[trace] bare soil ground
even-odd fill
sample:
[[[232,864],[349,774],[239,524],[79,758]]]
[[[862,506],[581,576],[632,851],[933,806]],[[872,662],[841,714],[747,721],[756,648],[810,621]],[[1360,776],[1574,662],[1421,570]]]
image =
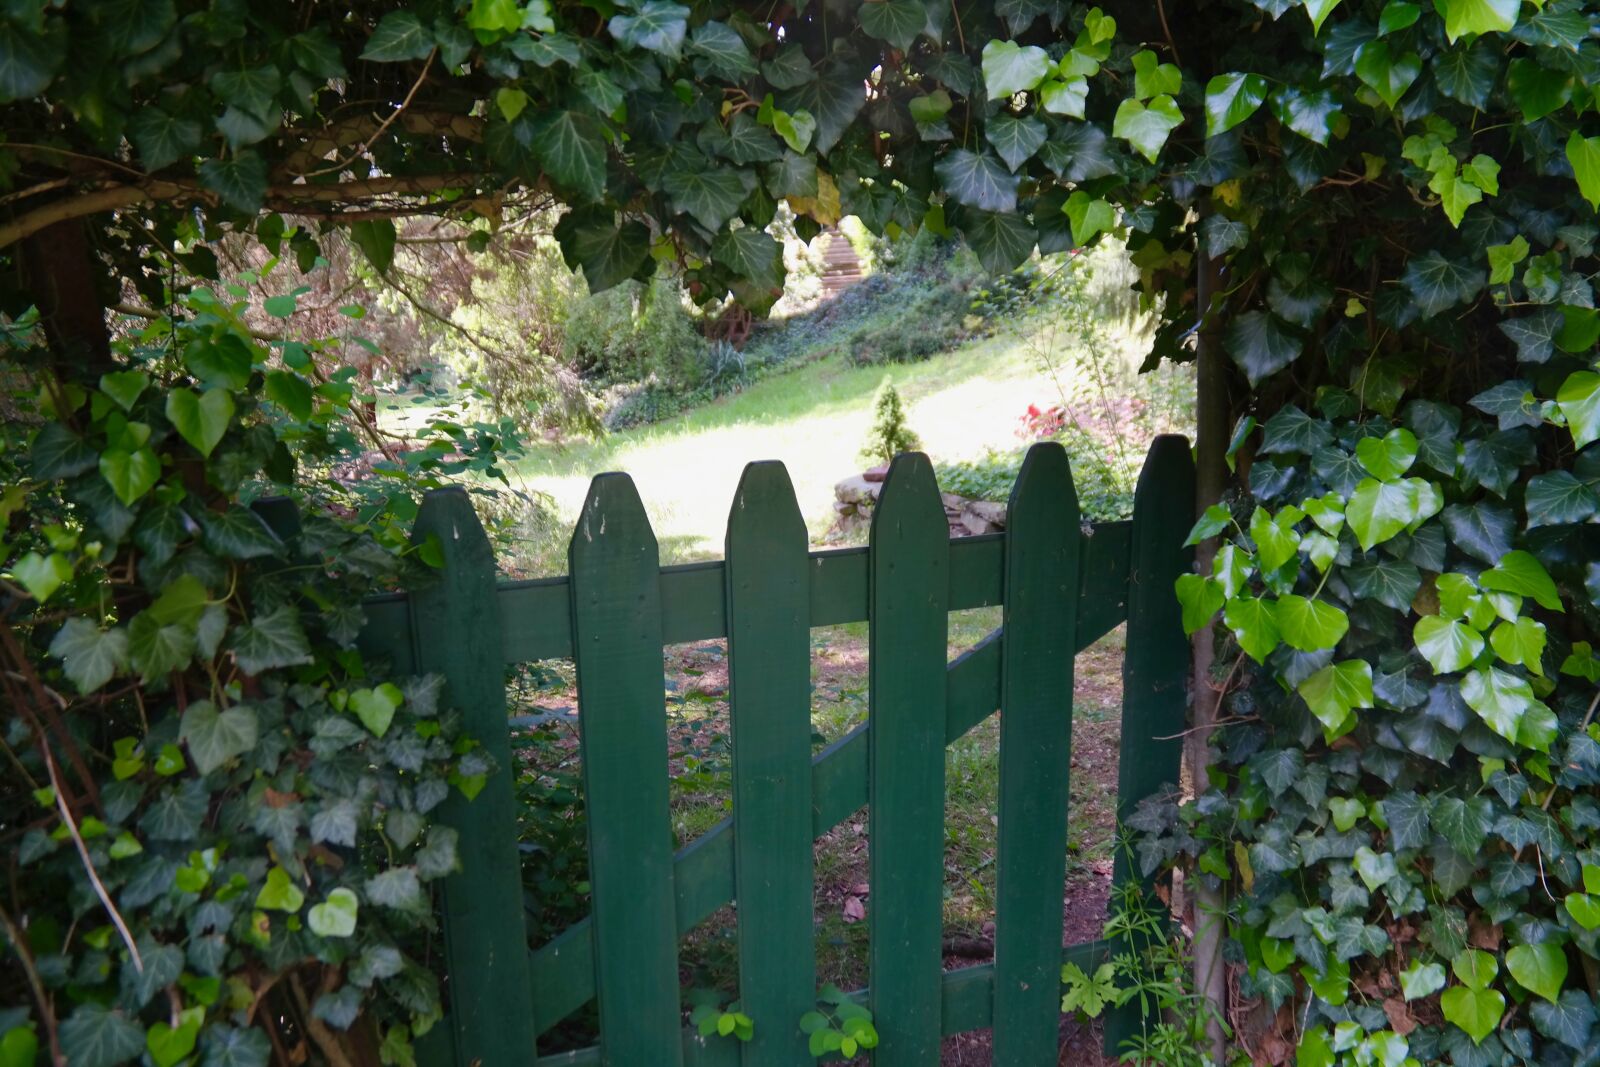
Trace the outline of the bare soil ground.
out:
[[[1063,946],[1099,938],[1111,882],[1121,698],[1123,637],[1120,628],[1078,656],[1075,688],[1070,830],[1062,906]],[[988,962],[993,954],[999,741],[998,716],[992,716],[947,748],[945,922],[946,970]],[[673,823],[679,845],[688,843],[723,819],[730,810],[726,647],[722,641],[670,647],[666,654]],[[850,989],[866,984],[869,885],[866,809],[862,809],[815,842],[817,980]],[[866,719],[868,677],[866,628],[856,623],[813,632],[813,726],[822,747]],[[688,935],[680,949],[684,986],[735,992],[737,985],[735,911],[723,908]],[[1099,1029],[1063,1019],[1060,1064],[1102,1067]],[[982,1030],[945,1039],[941,1061],[945,1067],[976,1067],[990,1063],[990,1034]],[[575,701],[568,672],[557,666],[555,681],[518,701],[521,713],[569,712]],[[998,608],[951,615],[951,658],[975,644],[999,623]],[[558,731],[559,744],[540,748],[540,760],[557,760],[570,771],[578,759],[576,728]]]

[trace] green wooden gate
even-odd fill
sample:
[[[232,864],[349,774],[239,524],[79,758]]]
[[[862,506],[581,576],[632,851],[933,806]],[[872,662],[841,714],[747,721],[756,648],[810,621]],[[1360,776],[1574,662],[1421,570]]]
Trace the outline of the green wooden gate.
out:
[[[994,1064],[1015,1067],[1055,1064],[1062,959],[1091,967],[1115,947],[1100,941],[1060,949],[1068,814],[1073,654],[1127,622],[1119,797],[1121,811],[1177,778],[1188,653],[1171,584],[1188,564],[1183,542],[1192,517],[1193,471],[1186,439],[1157,439],[1138,483],[1133,521],[1082,527],[1066,454],[1057,444],[1033,447],[1013,491],[1005,534],[951,540],[929,461],[909,453],[892,464],[865,549],[812,551],[783,465],[758,462],[747,467],[731,509],[724,561],[663,568],[640,500],[625,474],[595,478],[571,542],[569,577],[497,583],[491,549],[464,492],[439,490],[423,502],[415,536],[437,535],[445,557],[439,582],[369,603],[365,647],[403,671],[442,672],[449,700],[503,769],[513,765],[503,682],[507,663],[571,657],[577,670],[593,914],[541,947],[527,946],[511,774],[497,773],[473,803],[456,800],[442,816],[458,829],[464,870],[444,885],[444,925],[450,1013],[419,1050],[430,1065],[778,1066],[812,1063],[797,1022],[815,1003],[812,841],[867,804],[870,823],[870,987],[857,995],[874,1011],[880,1067],[937,1065],[941,1035],[994,1026]],[[1001,710],[996,961],[945,973],[941,963],[945,746]],[[734,815],[674,855],[671,844],[662,646],[724,637],[729,640]],[[754,1041],[704,1040],[685,1029],[678,974],[678,938],[725,904],[737,900],[740,998],[756,1024]],[[813,757],[810,694],[810,628],[863,620],[870,624],[869,720]],[[539,1058],[536,1037],[598,997],[600,1045]],[[947,664],[948,612],[1003,604],[1003,628]],[[1128,1031],[1127,1016],[1108,1020],[1109,1043]]]

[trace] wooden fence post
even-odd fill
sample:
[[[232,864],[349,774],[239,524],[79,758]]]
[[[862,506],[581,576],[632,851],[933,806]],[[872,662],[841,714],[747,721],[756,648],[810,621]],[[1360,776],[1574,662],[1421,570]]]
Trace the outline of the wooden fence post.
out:
[[[923,1067],[938,1060],[942,1022],[942,929],[945,780],[945,726],[949,575],[949,530],[930,461],[920,453],[905,453],[894,459],[872,519],[869,549],[869,740],[870,1000],[881,1042],[872,1061],[879,1067]]]
[[[1059,444],[1035,444],[1028,452],[1011,495],[1007,520],[1001,688],[999,814],[993,1041],[994,1067],[1030,1067],[1055,1062],[1058,1049],[1063,890],[1068,832],[1074,665],[1081,540],[1078,504],[1066,452]]]
[[[510,748],[505,695],[505,677],[492,548],[464,489],[446,488],[427,493],[413,528],[413,544],[435,536],[444,561],[437,580],[410,595],[412,638],[417,671],[445,676],[444,704],[462,714],[464,731],[482,745],[497,766],[476,798],[469,802],[453,790],[438,818],[457,830],[461,869],[447,878],[443,888],[445,948],[449,978],[449,1017],[457,1066],[510,1067],[530,1062],[536,1049],[514,791],[516,769]]]
[[[1118,825],[1142,799],[1179,783],[1186,711],[1189,650],[1173,582],[1190,566],[1192,551],[1183,544],[1192,523],[1195,473],[1188,440],[1180,435],[1162,435],[1154,440],[1136,487],[1128,591],[1128,616],[1124,662],[1124,692],[1119,763]],[[1142,1026],[1137,1001],[1107,1014],[1105,1025],[1105,1049],[1111,1055]],[[1124,849],[1117,847],[1113,877],[1118,888],[1139,877]]]
[[[814,885],[812,824],[810,660],[810,569],[806,530],[784,465],[770,462],[748,464],[736,492],[727,528],[725,572],[733,759],[733,805],[740,992],[743,1010],[759,1022],[741,1051],[746,1067],[803,1067],[813,1062],[798,1020],[815,1006]]]

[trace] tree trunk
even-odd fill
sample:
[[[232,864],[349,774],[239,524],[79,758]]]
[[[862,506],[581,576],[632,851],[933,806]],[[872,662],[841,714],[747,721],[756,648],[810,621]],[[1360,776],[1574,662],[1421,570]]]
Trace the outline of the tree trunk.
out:
[[[1227,485],[1226,453],[1230,431],[1230,406],[1225,356],[1219,339],[1219,316],[1213,313],[1212,301],[1221,291],[1221,262],[1201,250],[1198,257],[1197,308],[1201,317],[1197,340],[1196,515],[1220,500]],[[1215,1063],[1225,1063],[1226,1039],[1223,1023],[1227,1013],[1228,985],[1223,950],[1226,937],[1225,900],[1222,890],[1208,888],[1198,874],[1193,881],[1195,990],[1209,1001],[1217,1014],[1207,1027],[1207,1047]],[[1209,788],[1210,742],[1222,695],[1212,687],[1211,675],[1215,654],[1214,627],[1206,626],[1193,639],[1191,692],[1193,716],[1186,752],[1193,793],[1197,798]],[[1218,545],[1214,537],[1197,545],[1196,562],[1199,573],[1210,574]]]
[[[25,284],[39,310],[43,329],[52,350],[52,360],[72,376],[92,379],[115,368],[106,321],[106,303],[101,288],[106,282],[103,269],[95,258],[82,221],[75,219],[53,224],[24,240],[21,257]]]

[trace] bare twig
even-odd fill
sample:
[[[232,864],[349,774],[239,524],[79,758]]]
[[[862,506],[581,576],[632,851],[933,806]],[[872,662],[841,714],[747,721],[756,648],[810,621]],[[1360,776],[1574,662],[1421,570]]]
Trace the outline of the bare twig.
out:
[[[387,130],[409,107],[428,75],[438,51],[436,47],[429,53],[418,77],[399,106],[379,125],[372,135],[364,140],[346,157],[327,166],[302,175],[308,178],[336,173],[365,153],[382,137]]]
[[[61,792],[53,755],[50,750],[48,740],[41,738],[41,748],[53,790],[58,811],[74,842],[84,867],[98,898],[109,915],[129,951],[137,972],[142,974],[144,969],[141,955],[129,928],[110,897],[95,868],[77,824]]]
[[[66,1059],[59,1043],[56,1019],[52,1002],[44,986],[36,966],[28,943],[4,907],[0,905],[0,925],[4,930],[22,964],[38,1007],[51,1052],[51,1062],[59,1067],[65,1067]]]

